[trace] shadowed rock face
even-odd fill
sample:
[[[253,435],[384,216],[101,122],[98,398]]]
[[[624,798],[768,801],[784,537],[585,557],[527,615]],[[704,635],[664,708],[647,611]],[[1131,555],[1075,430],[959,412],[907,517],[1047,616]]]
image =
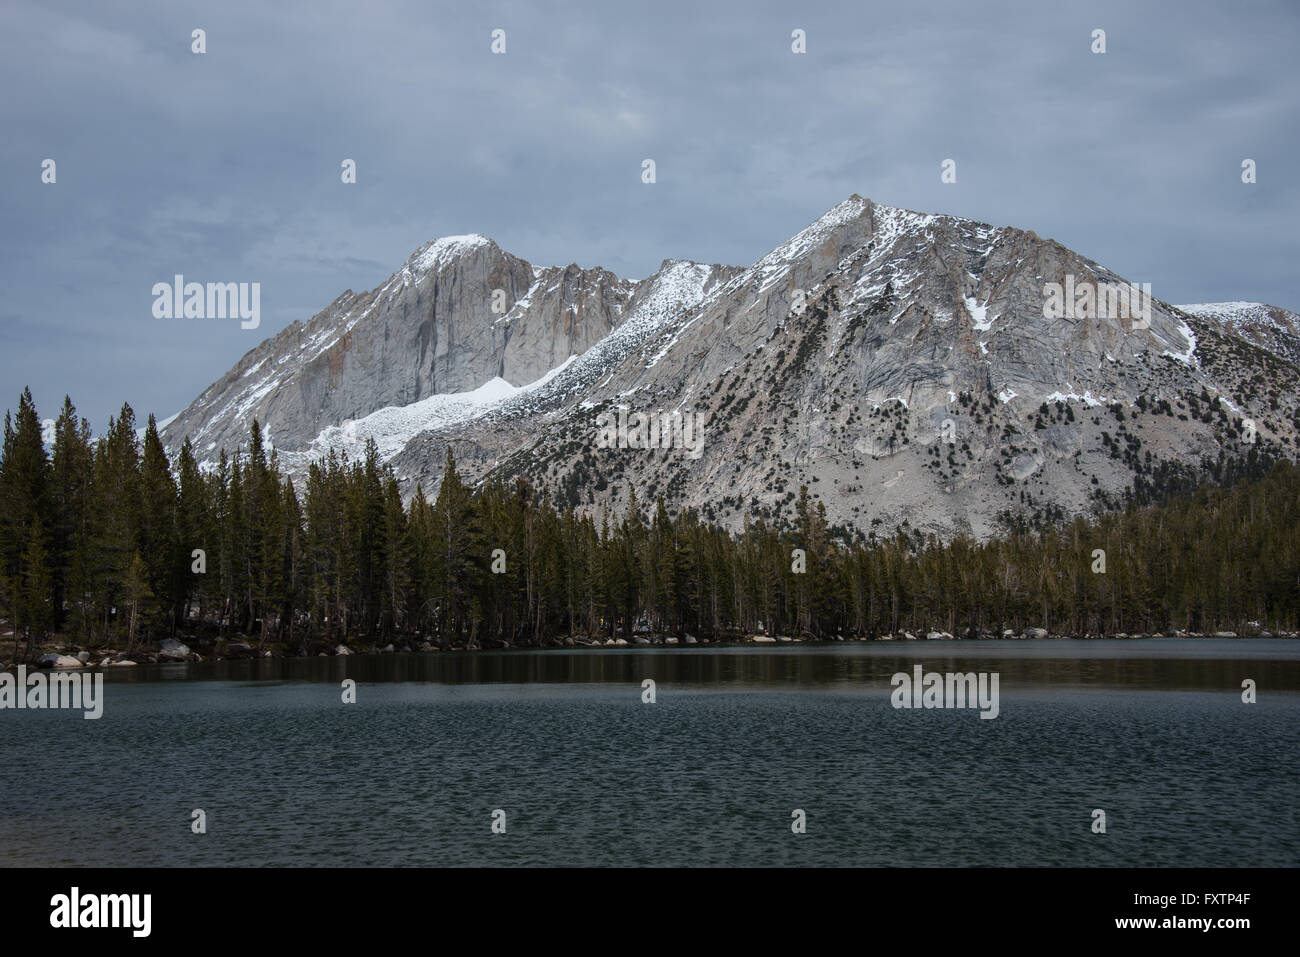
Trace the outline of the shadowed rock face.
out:
[[[169,426],[164,437],[173,448],[189,432],[201,461],[245,441],[252,416],[265,424],[290,471],[341,442],[355,455],[374,436],[411,495],[417,483],[435,493],[448,444],[471,478],[524,476],[576,508],[622,508],[632,487],[642,502],[662,494],[671,508],[691,506],[732,527],[761,512],[789,518],[800,485],[807,485],[832,522],[879,533],[901,528],[991,536],[1005,511],[1070,515],[1089,510],[1098,491],[1117,495],[1167,462],[1196,466],[1204,459],[1262,449],[1295,457],[1299,426],[1294,317],[1232,320],[1148,298],[1144,316],[1119,315],[1081,300],[1073,311],[1045,309],[1048,286],[1128,289],[1117,274],[1033,232],[886,207],[854,195],[747,269],[667,260],[652,277],[633,283],[599,269],[534,268],[478,236],[438,240],[421,249],[383,287],[359,296],[347,293],[306,325],[296,324],[254,350]],[[705,439],[696,456],[681,449],[599,448],[597,416],[623,405],[635,412],[684,412],[699,415]],[[473,391],[496,377],[528,389],[479,402],[437,395]],[[492,290],[503,290],[506,313],[492,311]]]
[[[437,239],[421,248],[381,287],[358,295],[349,290],[305,324],[297,322],[251,351],[168,426],[163,437],[176,448],[188,433],[200,459],[210,459],[245,442],[250,423],[256,417],[278,448],[289,452],[303,448],[325,427],[364,416],[385,406],[403,406],[436,394],[470,391],[499,376],[514,384],[528,383],[604,338],[617,323],[634,286],[603,269],[553,268],[538,270],[480,236]]]

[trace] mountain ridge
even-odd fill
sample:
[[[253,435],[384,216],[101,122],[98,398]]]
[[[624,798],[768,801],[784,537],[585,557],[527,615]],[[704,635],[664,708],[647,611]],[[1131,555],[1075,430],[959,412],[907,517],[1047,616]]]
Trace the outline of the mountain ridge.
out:
[[[1298,444],[1294,314],[1232,317],[1149,297],[1145,323],[1099,311],[1050,318],[1044,296],[1049,283],[1131,289],[1119,274],[1031,231],[885,206],[854,194],[746,268],[666,258],[654,274],[634,282],[597,267],[535,267],[476,234],[430,240],[374,291],[343,294],[305,324],[296,323],[256,347],[164,429],[169,448],[191,434],[200,460],[237,447],[257,416],[289,471],[303,471],[330,448],[362,454],[365,438],[377,438],[410,497],[417,485],[434,494],[448,445],[471,479],[522,477],[580,509],[622,509],[633,486],[642,502],[662,493],[673,508],[694,507],[730,526],[788,509],[798,486],[807,484],[834,524],[866,530],[908,527],[989,537],[1008,512],[1079,515],[1166,465],[1260,452],[1294,458]],[[695,412],[708,425],[704,453],[694,461],[660,448],[636,454],[595,447],[596,417],[621,405],[635,412]]]

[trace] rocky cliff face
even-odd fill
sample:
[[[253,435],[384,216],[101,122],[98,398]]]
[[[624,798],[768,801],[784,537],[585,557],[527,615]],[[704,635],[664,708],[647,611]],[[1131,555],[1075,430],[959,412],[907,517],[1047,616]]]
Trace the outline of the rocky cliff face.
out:
[[[608,335],[618,322],[636,286],[603,269],[558,268],[536,269],[479,235],[438,239],[419,249],[381,287],[358,295],[349,290],[305,324],[296,322],[252,351],[167,426],[166,437],[174,446],[188,433],[201,460],[245,442],[249,425],[256,417],[276,446],[290,452],[305,449],[322,430],[386,407],[407,406],[434,395],[470,391],[497,377],[518,384],[534,381],[572,355],[582,353]]]
[[[871,533],[901,528],[992,535],[1008,514],[1075,515],[1172,465],[1269,451],[1294,457],[1300,448],[1295,317],[1278,310],[1232,319],[1205,307],[1173,307],[1156,298],[1119,296],[1132,288],[1110,270],[1032,232],[886,207],[855,195],[747,269],[667,260],[655,275],[634,284],[599,269],[536,269],[478,236],[436,241],[418,252],[383,287],[358,297],[348,292],[304,327],[295,325],[263,344],[170,424],[164,437],[175,447],[188,431],[203,458],[243,441],[253,415],[264,423],[288,467],[297,470],[332,447],[357,455],[372,437],[405,484],[435,492],[448,444],[472,478],[522,475],[580,509],[622,508],[631,488],[642,502],[662,494],[671,508],[691,506],[734,528],[757,514],[788,518],[800,484],[824,504],[831,522]],[[694,427],[692,447],[632,447],[606,441],[609,422],[636,423],[638,414]],[[503,290],[508,311],[492,312],[492,291]]]

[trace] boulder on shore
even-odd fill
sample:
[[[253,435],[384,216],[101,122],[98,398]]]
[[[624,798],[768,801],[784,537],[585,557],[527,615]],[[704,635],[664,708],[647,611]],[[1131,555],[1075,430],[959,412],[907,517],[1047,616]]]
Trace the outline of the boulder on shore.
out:
[[[160,650],[158,656],[159,661],[184,661],[191,653],[191,649],[186,645],[176,639],[166,638],[159,642]]]
[[[1046,638],[1048,634],[1047,630],[1042,628],[1026,628],[1023,633],[1023,637],[1029,639],[1037,639]]]
[[[71,656],[51,653],[42,655],[38,661],[38,666],[42,668],[79,668],[83,667],[83,662],[77,658]]]
[[[341,643],[336,645],[335,652],[336,655],[341,656],[352,655],[353,653],[348,647]]]

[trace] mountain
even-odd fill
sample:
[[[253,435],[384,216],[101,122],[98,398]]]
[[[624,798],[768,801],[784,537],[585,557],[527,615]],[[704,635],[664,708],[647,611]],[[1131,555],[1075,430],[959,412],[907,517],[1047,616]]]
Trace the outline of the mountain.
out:
[[[1182,305],[1176,308],[1208,323],[1220,333],[1240,337],[1293,363],[1300,363],[1300,315],[1276,306],[1253,302],[1225,302]]]
[[[469,478],[525,478],[565,505],[622,510],[631,488],[643,504],[662,494],[670,508],[689,506],[733,528],[763,513],[789,520],[801,484],[825,507],[829,523],[884,533],[900,528],[990,537],[1008,514],[1071,516],[1209,461],[1273,454],[1294,457],[1300,445],[1295,315],[1267,307],[1237,311],[1138,299],[1140,317],[1075,298],[1083,288],[1130,289],[1120,275],[1034,232],[883,206],[855,194],[747,269],[666,259],[656,274],[634,283],[601,269],[537,268],[478,236],[444,238],[423,246],[382,287],[359,295],[348,291],[306,324],[296,323],[254,349],[165,428],[164,439],[174,450],[188,433],[206,461],[244,442],[253,417],[261,421],[286,470],[300,472],[332,448],[356,457],[372,437],[409,494],[436,491],[448,445]],[[676,412],[694,424],[698,448],[603,448],[598,440],[607,424]]]

